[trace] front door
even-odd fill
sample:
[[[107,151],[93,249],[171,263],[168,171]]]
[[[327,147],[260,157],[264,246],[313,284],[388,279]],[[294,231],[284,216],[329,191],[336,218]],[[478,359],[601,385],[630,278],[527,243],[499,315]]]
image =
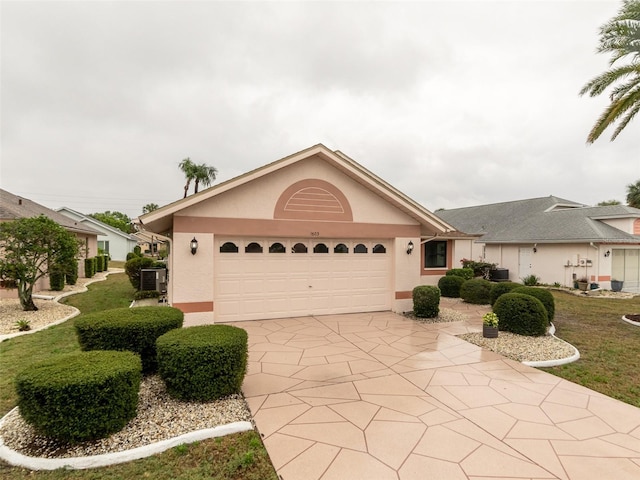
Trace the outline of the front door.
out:
[[[519,278],[521,279],[527,277],[531,274],[532,268],[531,261],[531,257],[532,251],[530,247],[520,247],[519,252]]]

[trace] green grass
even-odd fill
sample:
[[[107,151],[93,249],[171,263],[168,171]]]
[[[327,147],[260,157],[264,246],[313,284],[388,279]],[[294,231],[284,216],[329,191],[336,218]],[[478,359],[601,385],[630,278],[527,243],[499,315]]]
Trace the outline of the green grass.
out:
[[[229,480],[277,480],[277,476],[259,436],[256,432],[250,431],[186,445],[181,445],[158,455],[125,464],[89,470],[78,470],[34,471],[10,466],[0,461],[0,477],[4,480],[34,479],[41,480],[67,479],[96,480],[119,479],[126,480],[134,478],[200,480],[208,479]],[[4,415],[17,404],[13,381],[17,373],[31,363],[59,354],[81,350],[74,332],[73,319],[60,325],[29,335],[14,338],[0,343],[0,416]],[[84,314],[107,309],[128,306],[133,298],[134,290],[125,274],[112,274],[104,281],[89,285],[88,292],[67,297],[65,303],[75,306]]]
[[[554,320],[557,330],[556,335],[572,344],[580,351],[581,357],[579,361],[566,365],[543,370],[640,408],[640,327],[632,326],[621,320],[622,315],[627,314],[640,313],[640,296],[630,299],[616,299],[592,298],[573,295],[565,292],[553,291],[556,302],[556,315]]]

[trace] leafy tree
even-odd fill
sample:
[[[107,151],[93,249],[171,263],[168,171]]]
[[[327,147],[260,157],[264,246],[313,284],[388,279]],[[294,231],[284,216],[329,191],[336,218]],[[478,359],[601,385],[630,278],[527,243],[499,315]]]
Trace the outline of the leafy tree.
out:
[[[627,187],[627,195],[626,200],[628,205],[635,208],[640,208],[640,179],[633,184],[629,184]]]
[[[34,311],[38,310],[32,299],[33,289],[37,281],[48,273],[49,269],[57,265],[64,266],[72,259],[77,257],[79,250],[78,242],[74,236],[52,220],[42,215],[38,217],[24,218],[0,223],[0,249],[3,253],[0,259],[0,279],[16,281],[21,305],[24,311]]]
[[[216,178],[218,172],[215,167],[204,164],[200,164],[195,166],[195,183],[194,185],[195,189],[194,193],[198,193],[198,188],[200,183],[206,187],[210,186]]]
[[[145,214],[153,211],[158,209],[159,207],[159,205],[155,203],[151,203],[144,205],[142,209],[143,214]]]
[[[196,165],[187,157],[181,161],[178,165],[180,169],[185,175],[186,181],[184,188],[184,194],[183,198],[187,197],[189,188],[191,181],[195,179],[195,169]]]
[[[120,230],[126,233],[132,233],[132,229],[131,225],[132,219],[125,214],[117,211],[112,212],[110,211],[106,211],[101,213],[93,213],[88,215],[95,219]]]
[[[597,206],[603,206],[620,205],[621,203],[620,201],[611,199],[613,200],[602,201],[597,204]]]
[[[599,138],[605,129],[618,122],[610,141],[613,141],[634,117],[640,109],[640,0],[625,0],[618,14],[601,27],[598,53],[612,53],[609,63],[610,69],[589,81],[580,91],[580,95],[587,93],[592,97],[600,95],[610,86],[617,83],[610,94],[611,102],[598,119],[588,135],[587,142],[592,143]],[[613,66],[621,59],[629,60],[627,64]]]

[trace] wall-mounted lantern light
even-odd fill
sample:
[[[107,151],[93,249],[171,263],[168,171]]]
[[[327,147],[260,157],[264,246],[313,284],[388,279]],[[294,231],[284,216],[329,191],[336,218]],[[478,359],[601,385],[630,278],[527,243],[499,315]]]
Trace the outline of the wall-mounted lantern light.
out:
[[[407,254],[411,254],[414,248],[414,245],[412,241],[409,241],[406,252]]]
[[[190,247],[192,255],[195,255],[196,252],[198,247],[198,242],[195,237],[191,240],[190,245]]]
[[[609,257],[611,252],[609,251],[611,250],[607,250],[604,254],[604,257]]]

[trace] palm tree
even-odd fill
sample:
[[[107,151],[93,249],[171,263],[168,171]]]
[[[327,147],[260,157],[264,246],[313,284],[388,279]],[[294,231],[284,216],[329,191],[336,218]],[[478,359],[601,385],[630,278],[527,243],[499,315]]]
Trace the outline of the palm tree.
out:
[[[183,198],[186,198],[191,181],[195,179],[196,166],[188,157],[179,162],[179,167],[185,175],[186,181],[184,188],[184,194]]]
[[[195,170],[194,177],[195,183],[194,185],[195,189],[194,193],[198,193],[198,188],[200,183],[206,187],[210,186],[216,178],[218,172],[215,167],[204,164],[195,165]]]
[[[598,96],[614,83],[618,83],[609,94],[611,102],[598,119],[588,135],[587,143],[592,143],[601,136],[604,130],[619,121],[610,141],[615,139],[633,118],[640,109],[640,0],[625,0],[618,14],[601,27],[598,53],[611,53],[610,69],[589,81],[580,91],[580,95],[587,93],[592,97]],[[613,66],[619,59],[629,59],[629,64]]]
[[[627,195],[626,199],[629,206],[636,208],[640,208],[640,179],[633,184],[629,184],[627,187]]]

